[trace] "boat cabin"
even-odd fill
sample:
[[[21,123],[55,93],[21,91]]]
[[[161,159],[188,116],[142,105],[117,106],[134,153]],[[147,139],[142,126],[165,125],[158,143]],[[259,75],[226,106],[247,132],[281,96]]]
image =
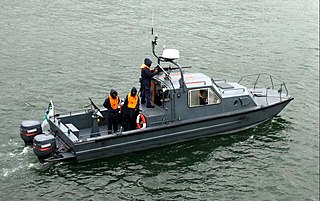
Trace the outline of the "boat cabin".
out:
[[[147,118],[147,127],[150,127],[185,120],[206,117],[213,115],[221,114],[223,112],[234,111],[238,109],[242,109],[248,107],[256,106],[250,95],[247,88],[237,83],[229,83],[224,80],[215,80],[201,73],[189,73],[183,72],[182,67],[174,61],[179,57],[179,51],[170,49],[168,50],[170,51],[164,50],[163,56],[159,57],[155,55],[158,59],[158,66],[161,73],[153,77],[151,84],[152,96],[152,101],[156,107],[154,108],[147,108],[143,105],[141,105],[141,113]],[[162,67],[161,61],[164,62],[169,63],[169,67]],[[170,56],[169,52],[174,52],[175,56]],[[173,67],[170,65],[172,64],[176,65]]]

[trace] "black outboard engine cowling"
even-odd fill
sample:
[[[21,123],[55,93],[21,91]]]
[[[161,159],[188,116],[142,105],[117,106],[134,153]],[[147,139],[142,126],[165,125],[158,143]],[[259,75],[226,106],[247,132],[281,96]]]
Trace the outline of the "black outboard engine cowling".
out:
[[[33,142],[33,150],[34,152],[37,156],[40,162],[44,162],[44,159],[49,158],[56,150],[56,140],[54,136],[50,133],[45,133],[47,134],[40,134],[34,137]]]
[[[25,142],[25,146],[30,145],[32,145],[33,139],[35,136],[42,133],[42,129],[40,121],[34,120],[23,120],[20,127],[20,135],[24,142]]]

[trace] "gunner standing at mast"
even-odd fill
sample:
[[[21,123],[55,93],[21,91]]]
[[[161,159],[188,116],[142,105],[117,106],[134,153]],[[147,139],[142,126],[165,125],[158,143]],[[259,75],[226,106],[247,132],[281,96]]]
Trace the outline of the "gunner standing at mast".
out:
[[[152,77],[158,73],[158,70],[152,70],[150,69],[152,62],[149,58],[145,58],[144,62],[145,63],[141,65],[141,81],[140,79],[141,87],[141,104],[145,104],[146,103],[147,108],[154,108],[154,107],[151,103],[151,81]]]

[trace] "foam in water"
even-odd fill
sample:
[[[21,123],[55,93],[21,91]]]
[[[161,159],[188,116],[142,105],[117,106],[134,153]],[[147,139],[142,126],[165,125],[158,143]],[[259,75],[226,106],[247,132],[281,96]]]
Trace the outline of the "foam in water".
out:
[[[27,154],[31,148],[32,147],[24,147],[24,148],[21,153],[23,155]]]

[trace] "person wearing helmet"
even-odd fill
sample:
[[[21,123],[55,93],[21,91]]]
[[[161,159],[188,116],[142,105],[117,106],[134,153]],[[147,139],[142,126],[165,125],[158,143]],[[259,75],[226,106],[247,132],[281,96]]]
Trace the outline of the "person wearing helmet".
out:
[[[146,103],[147,108],[154,108],[154,107],[151,103],[151,78],[159,72],[156,70],[152,70],[150,69],[152,62],[149,58],[145,58],[144,62],[145,63],[141,65],[141,76],[140,80],[141,86],[141,104],[145,104]]]
[[[131,90],[131,92],[126,96],[123,107],[124,111],[124,131],[131,130],[132,130],[136,128],[136,118],[137,114],[139,111],[139,97],[137,94],[137,90],[134,86]]]
[[[103,104],[104,107],[108,109],[108,134],[114,133],[118,131],[118,127],[119,111],[118,107],[119,105],[120,99],[116,90],[112,89],[111,88],[110,94],[105,100]]]

